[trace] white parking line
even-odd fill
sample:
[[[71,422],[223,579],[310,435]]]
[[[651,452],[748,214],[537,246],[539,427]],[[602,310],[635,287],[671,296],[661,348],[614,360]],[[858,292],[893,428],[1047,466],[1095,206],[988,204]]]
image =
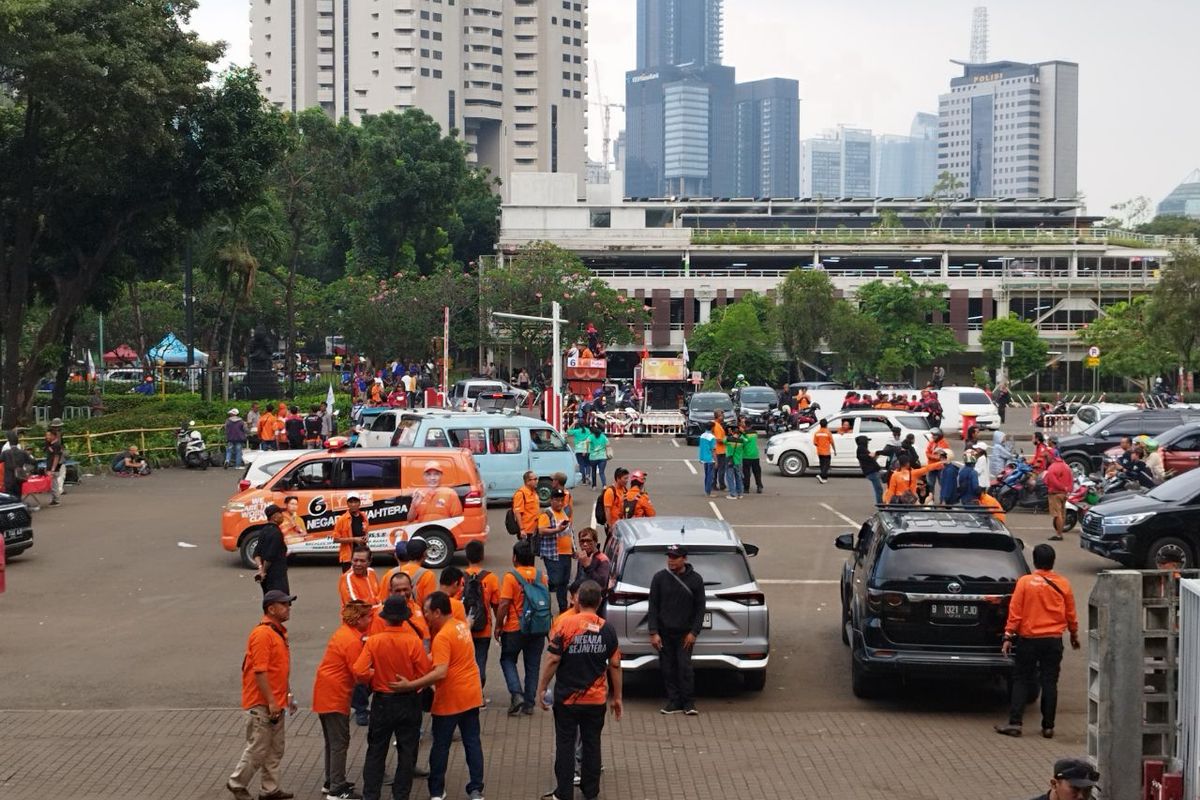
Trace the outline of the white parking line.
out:
[[[840,580],[830,579],[758,579],[757,583],[765,585],[822,585],[839,584]]]
[[[678,448],[681,446],[680,445],[677,439],[673,438],[670,441],[674,447]]]
[[[859,523],[826,503],[822,502],[819,505],[837,516],[848,524],[853,526],[858,527]]]
[[[709,504],[713,512],[717,519],[724,521],[724,517],[717,506],[715,502],[709,500]]]
[[[686,460],[684,462],[690,472],[694,475],[699,475],[694,465],[690,461]]]

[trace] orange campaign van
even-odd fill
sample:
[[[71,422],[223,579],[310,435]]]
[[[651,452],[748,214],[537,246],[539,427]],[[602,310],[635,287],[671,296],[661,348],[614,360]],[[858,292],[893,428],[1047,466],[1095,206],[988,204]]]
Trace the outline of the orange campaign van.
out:
[[[244,567],[253,568],[259,530],[266,524],[265,507],[274,504],[284,509],[286,497],[296,497],[301,525],[289,520],[282,526],[289,555],[315,554],[336,555],[339,548],[331,538],[337,519],[347,511],[347,497],[357,495],[367,519],[367,544],[373,552],[393,552],[396,543],[420,535],[428,543],[426,565],[436,570],[449,564],[454,554],[471,541],[487,539],[486,491],[469,450],[460,448],[351,449],[344,440],[334,439],[325,450],[297,451],[297,457],[278,472],[260,488],[248,488],[232,496],[222,509],[221,544],[226,551],[239,552]]]

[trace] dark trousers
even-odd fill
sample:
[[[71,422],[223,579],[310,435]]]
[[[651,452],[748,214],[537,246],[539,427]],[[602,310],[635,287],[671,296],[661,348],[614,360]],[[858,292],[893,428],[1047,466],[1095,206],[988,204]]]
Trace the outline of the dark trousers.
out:
[[[555,754],[554,769],[557,788],[555,794],[559,800],[574,800],[573,780],[575,772],[576,742],[579,741],[581,754],[580,769],[580,788],[584,798],[596,798],[599,794],[601,759],[601,735],[605,720],[606,706],[602,704],[582,704],[568,705],[556,702],[553,707],[555,727]]]
[[[529,635],[518,632],[502,632],[500,663],[508,691],[512,695],[521,695],[525,706],[530,708],[534,707],[542,653],[546,640],[546,635]],[[523,659],[525,672],[523,684],[517,668],[518,657]]]
[[[1006,414],[1007,404],[1000,404],[996,406],[999,418],[1001,424],[1004,424],[1006,419]]]
[[[1055,725],[1057,698],[1057,685],[1064,648],[1061,635],[1053,637],[1019,638],[1014,645],[1014,668],[1009,720],[1010,724],[1020,725],[1027,700],[1036,689],[1039,679],[1041,692],[1040,706],[1043,729],[1053,729]]]
[[[818,455],[819,469],[819,474],[821,478],[827,479],[830,473],[831,459],[831,455]]]
[[[683,641],[686,633],[668,633],[660,631],[662,646],[660,653],[660,668],[664,681],[668,703],[682,709],[694,703],[694,674],[691,658],[691,651],[684,647]]]
[[[431,715],[432,742],[429,757],[429,769],[428,788],[432,798],[445,795],[445,777],[453,734],[456,728],[460,731],[470,778],[464,790],[469,793],[475,790],[483,791],[484,759],[480,735],[479,707],[455,715]]]
[[[567,555],[560,555],[555,559],[543,558],[549,589],[557,598],[559,614],[566,610],[568,603],[568,588],[571,582],[571,576],[572,558]]]
[[[356,684],[352,693],[351,703],[352,711],[357,714],[359,712],[367,712],[371,693],[368,684]]]
[[[475,657],[476,662],[480,676],[482,686],[486,686],[486,666],[490,649],[491,635],[487,636],[479,636],[473,638]]]
[[[721,453],[715,455],[716,461],[716,489],[723,491],[727,491],[726,482],[727,454]]]
[[[350,741],[349,715],[337,713],[323,713],[319,715],[324,741],[324,778],[330,794],[336,794],[347,787],[346,772],[347,753]]]
[[[363,800],[379,800],[390,739],[395,735],[398,760],[392,787],[392,800],[409,800],[416,762],[421,722],[420,702],[416,694],[396,694],[376,693],[372,704],[367,738],[368,742],[363,771]]]
[[[743,459],[742,467],[743,475],[743,486],[746,491],[750,488],[752,474],[757,488],[760,493],[763,487],[762,481],[761,462],[759,458]]]

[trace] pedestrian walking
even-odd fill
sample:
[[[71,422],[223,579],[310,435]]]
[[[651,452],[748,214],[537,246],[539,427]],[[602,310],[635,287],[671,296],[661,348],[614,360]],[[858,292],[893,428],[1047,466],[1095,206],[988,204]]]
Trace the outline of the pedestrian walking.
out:
[[[312,711],[319,716],[324,742],[324,783],[322,791],[330,800],[360,800],[361,796],[354,791],[354,784],[346,779],[346,762],[350,739],[350,706],[351,694],[356,684],[354,665],[363,648],[364,641],[374,617],[371,603],[360,600],[351,600],[343,604],[341,615],[342,623],[330,637],[322,660],[317,667],[312,696]]]
[[[836,453],[836,447],[833,436],[828,427],[827,419],[821,419],[818,424],[818,429],[813,435],[813,444],[818,457],[819,467],[817,478],[822,484],[827,483],[829,475],[832,455]]]
[[[711,497],[714,486],[716,465],[715,452],[716,439],[713,433],[714,423],[710,422],[706,424],[705,429],[698,439],[698,460],[702,466],[704,491],[705,497]]]
[[[284,519],[284,510],[275,504],[266,507],[265,512],[267,523],[259,529],[258,545],[254,553],[254,559],[257,565],[255,580],[260,583],[264,596],[273,591],[289,592],[289,587],[286,557],[287,553],[286,546],[280,526]]]
[[[1043,475],[1043,479],[1048,495],[1048,506],[1054,529],[1054,534],[1049,538],[1053,540],[1062,540],[1065,523],[1065,504],[1068,493],[1072,490],[1074,483],[1074,476],[1069,466],[1063,461],[1057,449],[1051,451],[1050,464]]]
[[[564,508],[566,496],[565,489],[556,489],[551,492],[549,508],[539,515],[536,532],[536,543],[538,555],[542,557],[550,590],[557,597],[559,613],[563,611],[567,604],[567,587],[571,579],[571,570],[574,552],[574,534],[571,527],[571,521]]]
[[[1092,790],[1098,783],[1100,775],[1093,763],[1086,758],[1076,757],[1069,757],[1056,760],[1053,766],[1053,774],[1049,782],[1049,790],[1045,793],[1036,796],[1031,800],[1088,800],[1092,794]]]
[[[600,790],[601,760],[601,736],[605,721],[606,705],[611,703],[614,719],[619,722],[623,714],[622,693],[622,677],[617,636],[611,625],[598,615],[602,593],[599,585],[589,579],[580,585],[576,594],[577,613],[560,617],[551,633],[541,669],[537,693],[541,707],[548,711],[553,705],[555,728],[555,757],[554,766],[556,785],[551,800],[573,800],[577,740],[580,748],[579,783],[584,799],[598,798]],[[546,703],[550,680],[554,680],[553,703]]]
[[[59,418],[55,418],[50,421],[49,427],[45,435],[45,451],[46,473],[52,477],[50,506],[59,505],[64,489],[66,470],[66,455],[62,437],[62,431],[63,421]]]
[[[346,496],[347,511],[336,519],[332,535],[332,542],[338,545],[338,560],[343,573],[350,569],[352,553],[354,546],[367,546],[367,529],[368,523],[366,515],[361,511],[361,498],[358,494],[352,493]]]
[[[551,619],[548,581],[544,573],[535,567],[535,554],[530,541],[519,541],[513,546],[512,569],[503,576],[497,618],[503,621],[495,635],[501,646],[500,663],[510,697],[509,716],[533,713],[540,658],[550,626]],[[518,658],[522,659],[525,673],[523,683],[518,670]]]
[[[592,473],[591,478],[592,488],[603,487],[607,485],[605,472],[607,463],[611,455],[611,449],[608,438],[600,424],[592,425],[589,438],[589,461]]]
[[[281,789],[279,770],[285,747],[285,711],[294,714],[297,710],[290,684],[290,659],[287,629],[284,624],[289,620],[291,607],[296,597],[285,592],[272,589],[262,599],[263,617],[250,633],[242,664],[242,706],[245,712],[245,747],[237,765],[227,781],[226,787],[236,800],[252,800],[248,787],[255,775],[261,771],[259,800],[290,800],[294,795]]]
[[[601,617],[606,617],[606,600],[611,570],[611,562],[607,555],[599,550],[597,533],[595,529],[588,527],[578,531],[579,549],[575,557],[578,563],[574,583],[591,580],[597,583],[601,588],[602,596],[598,612]]]
[[[229,410],[224,430],[226,445],[224,468],[234,467],[239,468],[244,468],[243,452],[248,436],[248,430],[245,422],[239,415],[239,411],[236,407]]]
[[[658,653],[667,697],[666,705],[659,712],[665,715],[680,713],[697,715],[694,700],[694,673],[691,659],[694,645],[701,631],[706,604],[704,580],[687,561],[688,550],[680,543],[668,546],[666,553],[666,568],[655,574],[651,581],[647,618],[650,643]]]
[[[873,490],[876,504],[881,504],[883,500],[883,486],[881,478],[881,468],[877,459],[878,454],[869,449],[869,437],[862,435],[855,437],[856,447],[856,457],[863,475],[871,485]]]
[[[726,472],[725,481],[728,493],[726,498],[736,500],[743,496],[745,488],[742,479],[742,467],[743,439],[741,433],[735,422],[730,428],[726,437]]]
[[[429,672],[431,663],[418,630],[412,623],[409,605],[404,596],[396,595],[385,600],[379,616],[385,626],[382,631],[369,636],[354,665],[355,679],[369,684],[372,694],[366,753],[363,770],[363,800],[380,800],[388,747],[394,737],[397,754],[396,768],[392,783],[392,800],[408,800],[415,775],[422,714],[421,701],[415,691],[399,692],[392,685],[400,679],[415,680]]]
[[[591,469],[589,457],[591,432],[582,412],[568,432],[572,440],[572,445],[582,482],[587,483],[591,474]]]
[[[258,418],[257,427],[259,442],[262,451],[272,451],[277,450],[276,432],[277,422],[277,418],[273,412],[273,408],[269,403]]]
[[[715,485],[718,492],[727,491],[726,482],[727,453],[726,448],[726,431],[721,410],[715,410],[712,426],[712,431],[716,441],[714,451],[716,460],[715,475]]]
[[[761,494],[763,490],[762,475],[758,432],[743,419],[740,424],[742,440],[742,474],[744,490],[749,491],[752,476],[756,486],[756,493]]]
[[[456,730],[460,734],[467,763],[469,778],[465,788],[468,800],[483,800],[484,758],[480,735],[480,709],[483,704],[482,689],[474,654],[471,632],[467,624],[453,617],[451,599],[445,592],[436,591],[424,603],[424,614],[433,635],[431,651],[431,669],[423,676],[415,680],[399,680],[391,684],[396,691],[418,691],[430,686],[435,687],[431,710],[432,745],[430,749],[428,787],[432,800],[446,800],[445,779],[452,739]]]
[[[1007,407],[1011,402],[1012,398],[1006,382],[1000,382],[993,391],[992,400],[996,407],[1001,425],[1005,424]]]
[[[1041,733],[1044,738],[1052,738],[1054,734],[1057,700],[1057,685],[1063,653],[1062,631],[1068,630],[1071,648],[1079,650],[1078,623],[1073,592],[1067,579],[1053,571],[1056,555],[1052,546],[1042,543],[1033,548],[1034,572],[1019,578],[1010,601],[1002,652],[1013,657],[1014,665],[1008,724],[994,726],[999,734],[1019,737],[1022,733],[1022,720],[1027,700],[1040,684]]]
[[[482,567],[485,551],[483,542],[472,541],[467,543],[465,550],[468,565],[464,571],[466,576],[464,584],[463,597],[464,607],[470,621],[476,660],[481,686],[486,686],[486,668],[493,629],[493,622],[499,602],[499,582],[495,574]]]
[[[537,474],[532,471],[526,471],[523,475],[523,484],[512,497],[511,507],[519,527],[519,538],[527,538],[535,535],[537,531],[537,524],[540,513],[541,505],[537,490]]]

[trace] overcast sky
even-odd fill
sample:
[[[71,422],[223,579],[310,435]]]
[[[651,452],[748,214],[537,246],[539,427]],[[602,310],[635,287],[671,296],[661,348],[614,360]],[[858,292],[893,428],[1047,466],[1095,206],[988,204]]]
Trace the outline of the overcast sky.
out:
[[[1080,63],[1080,185],[1092,213],[1104,216],[1112,204],[1144,193],[1156,204],[1188,173],[1200,165],[1200,105],[1194,101],[1199,60],[1193,38],[1200,25],[1200,2],[1193,0],[998,0],[990,5],[990,58],[1022,61],[1067,60]],[[937,96],[961,70],[948,59],[968,57],[973,1],[955,0],[725,0],[725,63],[736,67],[739,81],[778,76],[800,81],[802,137],[810,137],[841,122],[871,129],[878,133],[907,133],[914,113],[937,110]],[[633,0],[590,0],[590,49],[593,101],[623,102],[625,71],[634,68]],[[203,37],[229,42],[228,61],[246,64],[249,50],[248,0],[202,0],[192,22]],[[602,117],[596,108],[590,116],[590,152],[599,161]],[[620,129],[621,111],[613,110],[613,136]]]

